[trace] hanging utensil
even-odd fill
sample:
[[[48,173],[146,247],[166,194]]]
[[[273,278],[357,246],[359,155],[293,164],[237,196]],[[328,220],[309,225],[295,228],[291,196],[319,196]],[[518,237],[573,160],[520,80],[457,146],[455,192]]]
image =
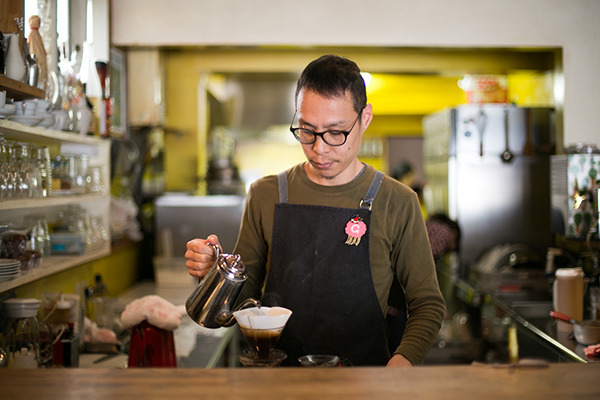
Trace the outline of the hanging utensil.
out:
[[[531,138],[531,109],[527,108],[529,109],[525,109],[526,123],[526,141],[524,146],[523,153],[526,156],[533,156],[535,151],[534,148]]]
[[[480,155],[482,158],[483,154],[483,138],[484,132],[486,128],[487,122],[487,116],[482,107],[481,107],[475,121],[475,124],[479,134],[479,143]]]
[[[501,160],[506,163],[508,163],[512,160],[513,156],[513,155],[510,150],[509,143],[509,110],[507,106],[504,110],[504,115],[505,145],[505,149],[501,155]]]

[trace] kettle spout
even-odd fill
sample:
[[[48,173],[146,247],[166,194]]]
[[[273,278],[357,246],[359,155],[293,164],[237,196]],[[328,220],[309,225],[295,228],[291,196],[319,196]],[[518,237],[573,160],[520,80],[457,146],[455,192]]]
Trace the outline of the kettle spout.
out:
[[[260,308],[262,304],[257,300],[252,298],[248,298],[238,305],[232,312],[226,311],[221,312],[217,317],[217,322],[222,326],[227,327],[232,326],[235,322],[235,320],[233,312],[246,308],[249,306],[254,306]]]

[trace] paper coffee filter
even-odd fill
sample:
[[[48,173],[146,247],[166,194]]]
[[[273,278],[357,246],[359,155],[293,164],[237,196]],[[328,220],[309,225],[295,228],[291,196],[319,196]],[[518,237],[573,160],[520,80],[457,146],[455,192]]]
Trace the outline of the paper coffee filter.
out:
[[[263,329],[267,330],[272,329],[276,329],[284,327],[292,313],[291,310],[281,307],[267,307],[263,306],[259,308],[255,307],[249,308],[237,311],[233,313],[238,324],[243,327],[249,329]]]

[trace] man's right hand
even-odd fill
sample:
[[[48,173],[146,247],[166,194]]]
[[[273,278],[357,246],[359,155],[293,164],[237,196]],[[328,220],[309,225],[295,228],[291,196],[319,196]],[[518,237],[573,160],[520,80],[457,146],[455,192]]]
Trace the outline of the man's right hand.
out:
[[[215,235],[211,235],[206,239],[193,239],[186,244],[187,249],[185,253],[186,262],[186,266],[190,275],[202,278],[207,274],[216,261],[216,257],[214,249],[209,244],[215,245],[220,248],[218,237]]]

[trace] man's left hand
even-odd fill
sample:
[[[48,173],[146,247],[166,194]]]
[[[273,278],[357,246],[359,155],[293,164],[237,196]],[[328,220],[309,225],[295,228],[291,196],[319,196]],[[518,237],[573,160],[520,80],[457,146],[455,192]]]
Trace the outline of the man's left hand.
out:
[[[411,367],[413,366],[411,362],[402,355],[400,354],[394,354],[393,356],[388,363],[386,367]]]

